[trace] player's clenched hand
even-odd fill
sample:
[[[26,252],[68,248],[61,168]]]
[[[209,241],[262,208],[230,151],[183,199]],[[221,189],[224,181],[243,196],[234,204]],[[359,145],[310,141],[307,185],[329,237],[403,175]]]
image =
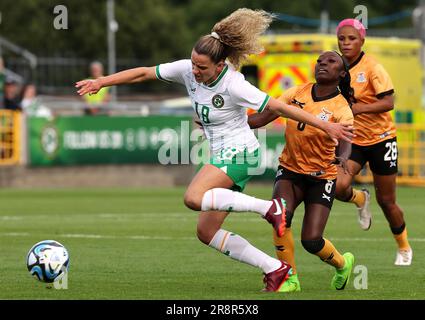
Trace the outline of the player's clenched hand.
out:
[[[75,85],[76,88],[78,88],[80,89],[76,92],[81,96],[87,94],[95,94],[103,87],[98,79],[95,80],[86,80],[78,81]]]
[[[350,124],[336,123],[328,123],[327,133],[332,140],[338,145],[338,140],[342,139],[343,140],[348,142],[352,142],[351,141],[354,136],[353,131],[354,127]]]

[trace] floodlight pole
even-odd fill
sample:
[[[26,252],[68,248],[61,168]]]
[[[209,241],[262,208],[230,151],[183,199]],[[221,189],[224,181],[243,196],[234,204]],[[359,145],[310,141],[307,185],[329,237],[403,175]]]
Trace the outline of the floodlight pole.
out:
[[[320,27],[319,32],[323,34],[325,34],[329,33],[329,4],[328,0],[322,0],[321,3],[320,23]]]
[[[115,38],[115,34],[118,29],[118,24],[115,19],[114,10],[114,0],[107,0],[107,28],[108,36],[107,34],[108,48],[108,74],[116,73],[116,55]],[[115,103],[117,95],[117,90],[116,86],[111,86],[111,103]]]

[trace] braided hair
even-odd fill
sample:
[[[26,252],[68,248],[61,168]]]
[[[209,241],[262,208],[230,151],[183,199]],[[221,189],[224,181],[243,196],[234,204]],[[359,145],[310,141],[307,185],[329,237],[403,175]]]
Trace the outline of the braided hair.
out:
[[[334,51],[342,59],[344,70],[346,73],[345,77],[341,77],[338,86],[341,93],[347,101],[349,103],[350,107],[356,102],[356,100],[354,96],[354,90],[351,86],[351,77],[349,71],[349,65],[345,58],[341,55],[338,52]]]

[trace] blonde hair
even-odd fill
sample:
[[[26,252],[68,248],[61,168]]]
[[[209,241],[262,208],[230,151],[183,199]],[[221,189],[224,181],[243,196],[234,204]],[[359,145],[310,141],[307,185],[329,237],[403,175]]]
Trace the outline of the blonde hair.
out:
[[[245,58],[250,54],[257,54],[265,50],[259,41],[259,36],[267,30],[274,17],[268,12],[261,10],[254,10],[243,8],[237,10],[214,25],[211,34],[201,37],[195,45],[194,50],[199,54],[204,54],[210,57],[213,62],[217,63],[222,60],[228,59],[231,64],[237,69]]]

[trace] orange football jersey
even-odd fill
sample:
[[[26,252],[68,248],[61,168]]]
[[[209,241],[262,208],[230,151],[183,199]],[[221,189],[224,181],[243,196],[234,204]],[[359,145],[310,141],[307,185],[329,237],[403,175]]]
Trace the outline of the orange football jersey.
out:
[[[394,88],[390,77],[382,65],[372,58],[362,52],[361,56],[350,67],[351,85],[354,90],[354,95],[357,101],[361,103],[370,104],[375,102],[383,96],[394,93]],[[380,113],[365,113],[354,116],[355,137],[353,139],[353,143],[358,145],[365,146],[375,144],[384,140],[392,138],[396,136],[396,130],[390,112],[384,112]]]
[[[291,119],[287,119],[287,124],[285,133],[286,145],[279,159],[281,165],[294,172],[311,175],[321,179],[335,179],[337,175],[337,169],[334,163],[335,159],[335,144],[327,134],[321,130],[309,125]],[[353,124],[353,115],[348,103],[344,97],[338,91],[326,97],[316,97],[313,90],[314,83],[307,83],[286,90],[279,99],[286,103],[298,108],[300,108],[326,121],[341,123],[348,123]]]

